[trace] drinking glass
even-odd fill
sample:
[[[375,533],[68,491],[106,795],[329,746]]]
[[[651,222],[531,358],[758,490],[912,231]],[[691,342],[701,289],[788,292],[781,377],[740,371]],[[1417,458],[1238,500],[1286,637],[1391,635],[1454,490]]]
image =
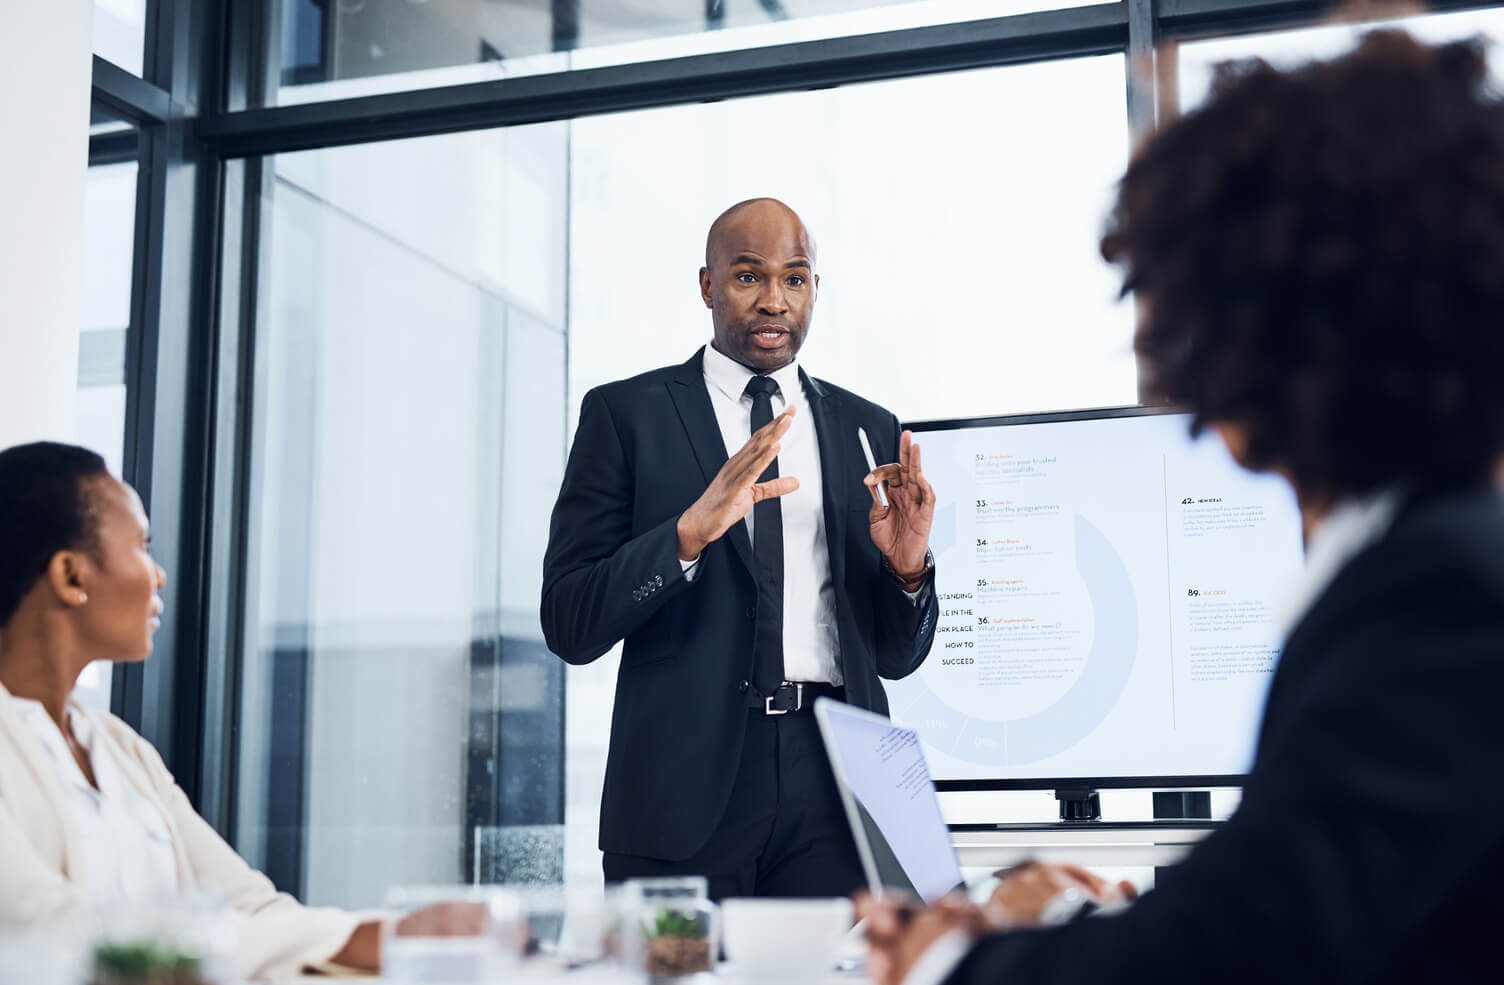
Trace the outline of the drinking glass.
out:
[[[496,980],[519,963],[527,942],[525,913],[518,893],[504,888],[465,886],[398,887],[387,894],[385,902],[390,914],[383,924],[381,956],[383,982],[387,985],[485,985]]]

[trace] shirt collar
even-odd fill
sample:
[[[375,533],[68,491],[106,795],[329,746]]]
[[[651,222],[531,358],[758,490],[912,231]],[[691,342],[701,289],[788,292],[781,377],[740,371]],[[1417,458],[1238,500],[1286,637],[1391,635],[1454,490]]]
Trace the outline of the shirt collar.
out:
[[[1306,545],[1306,558],[1301,574],[1278,612],[1278,625],[1285,640],[1350,560],[1385,534],[1393,522],[1402,501],[1401,490],[1389,488],[1369,495],[1339,503],[1313,531]]]
[[[747,383],[754,374],[751,370],[722,353],[710,344],[704,347],[703,370],[706,381],[734,401],[742,400]],[[779,385],[781,397],[786,406],[799,400],[801,389],[797,360],[768,375]]]
[[[28,727],[71,782],[91,793],[95,792],[74,760],[63,733],[42,704],[34,699],[11,696],[11,701]],[[75,740],[92,758],[94,751],[92,724],[70,700],[66,708],[67,721]],[[96,780],[99,772],[96,767]]]

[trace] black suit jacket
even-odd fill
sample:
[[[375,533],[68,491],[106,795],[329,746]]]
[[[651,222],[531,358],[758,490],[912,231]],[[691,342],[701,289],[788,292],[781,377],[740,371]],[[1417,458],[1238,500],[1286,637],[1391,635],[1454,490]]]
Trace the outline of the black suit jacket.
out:
[[[1237,814],[1178,865],[1163,885],[1118,917],[1084,920],[1057,930],[1003,935],[978,945],[950,978],[957,985],[1017,983],[1383,983],[1501,981],[1504,971],[1496,940],[1504,923],[1504,715],[1504,507],[1497,492],[1479,491],[1432,498],[1405,509],[1385,536],[1348,562],[1290,635],[1269,694],[1255,761]]]
[[[600,824],[600,847],[607,851],[672,860],[687,858],[703,845],[726,807],[740,756],[746,720],[757,597],[751,541],[742,522],[704,550],[692,583],[685,578],[677,554],[677,517],[701,495],[728,457],[703,377],[701,350],[686,363],[598,387],[586,394],[551,526],[544,568],[541,616],[547,645],[567,662],[585,665],[625,639],[617,684]],[[886,697],[878,676],[897,679],[914,671],[929,652],[938,611],[932,587],[917,606],[884,569],[867,527],[871,496],[862,481],[868,471],[856,438],[857,427],[865,427],[879,461],[896,461],[900,428],[894,416],[871,402],[801,373],[820,450],[825,520],[847,702],[886,714]]]

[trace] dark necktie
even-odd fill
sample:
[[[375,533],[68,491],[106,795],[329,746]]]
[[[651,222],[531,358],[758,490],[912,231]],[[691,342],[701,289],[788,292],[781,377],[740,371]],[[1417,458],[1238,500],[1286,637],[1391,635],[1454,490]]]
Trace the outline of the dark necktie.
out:
[[[754,553],[758,571],[758,604],[754,648],[753,683],[763,696],[769,695],[784,680],[783,645],[783,594],[784,572],[783,533],[780,498],[770,497],[756,503],[753,512]],[[751,431],[755,432],[773,420],[772,395],[780,389],[775,381],[765,376],[752,376],[743,392],[752,397]],[[758,479],[761,483],[780,476],[776,457]]]

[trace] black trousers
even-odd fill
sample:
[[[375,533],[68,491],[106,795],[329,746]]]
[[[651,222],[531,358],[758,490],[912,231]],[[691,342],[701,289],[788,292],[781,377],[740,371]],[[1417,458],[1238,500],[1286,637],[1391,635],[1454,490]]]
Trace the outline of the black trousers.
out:
[[[815,719],[810,710],[770,717],[750,709],[741,761],[727,809],[705,845],[687,860],[673,861],[607,852],[602,861],[607,884],[633,878],[704,874],[712,900],[741,896],[796,897],[848,896],[866,883]]]

